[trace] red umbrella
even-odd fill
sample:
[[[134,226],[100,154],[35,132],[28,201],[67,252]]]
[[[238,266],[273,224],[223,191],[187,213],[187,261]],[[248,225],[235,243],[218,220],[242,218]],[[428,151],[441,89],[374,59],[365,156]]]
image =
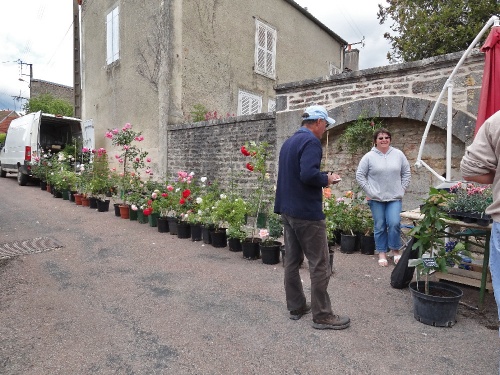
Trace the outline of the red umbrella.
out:
[[[479,106],[475,130],[474,136],[487,118],[500,110],[500,26],[494,26],[484,44],[481,48],[481,52],[485,52],[485,62],[480,97]]]

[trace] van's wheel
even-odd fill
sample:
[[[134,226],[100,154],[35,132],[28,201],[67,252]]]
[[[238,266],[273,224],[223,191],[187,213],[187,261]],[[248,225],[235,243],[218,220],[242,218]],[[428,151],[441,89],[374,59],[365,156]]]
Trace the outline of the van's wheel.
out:
[[[25,186],[26,185],[28,181],[28,177],[27,175],[22,173],[21,168],[18,168],[17,180],[19,185],[21,186]]]
[[[7,174],[6,171],[1,168],[1,165],[0,168],[0,177],[5,178]]]

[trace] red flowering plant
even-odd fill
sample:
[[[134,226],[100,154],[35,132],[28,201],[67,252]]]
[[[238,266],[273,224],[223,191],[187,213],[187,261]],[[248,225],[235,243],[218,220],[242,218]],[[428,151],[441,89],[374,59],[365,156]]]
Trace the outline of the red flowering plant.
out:
[[[119,153],[115,154],[115,158],[121,166],[120,170],[117,174],[117,179],[123,204],[128,204],[127,195],[129,193],[140,184],[137,180],[141,179],[140,174],[142,170],[151,178],[153,174],[151,168],[145,164],[150,163],[151,159],[147,157],[148,152],[141,149],[136,143],[141,143],[144,139],[141,132],[133,131],[131,123],[127,123],[120,129],[110,129],[105,133],[105,137],[111,140],[112,145],[119,147]]]
[[[249,195],[248,209],[249,215],[254,216],[256,219],[252,227],[251,237],[255,239],[257,231],[259,215],[268,212],[271,206],[272,200],[272,184],[269,171],[268,170],[269,166],[267,161],[270,154],[270,145],[266,142],[260,142],[250,141],[240,148],[241,153],[246,157],[251,159],[245,164],[245,168],[255,176],[256,188],[250,190]]]
[[[148,206],[152,211],[150,212],[159,212],[162,217],[170,216],[171,217],[176,217],[182,221],[187,221],[190,214],[193,212],[195,201],[192,191],[196,189],[193,184],[194,178],[194,172],[188,173],[184,171],[179,171],[175,182],[170,183],[166,182],[164,189],[156,190],[152,193],[150,205],[149,203]]]

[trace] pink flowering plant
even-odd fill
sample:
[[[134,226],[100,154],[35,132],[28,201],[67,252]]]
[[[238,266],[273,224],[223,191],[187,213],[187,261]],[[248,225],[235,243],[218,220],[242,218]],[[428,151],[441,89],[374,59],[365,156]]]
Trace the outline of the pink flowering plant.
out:
[[[105,137],[111,140],[112,145],[117,146],[120,151],[114,156],[120,165],[120,170],[115,172],[117,173],[116,178],[120,186],[121,194],[124,204],[127,204],[127,193],[134,190],[141,182],[141,178],[140,174],[142,170],[151,178],[153,174],[152,169],[146,164],[151,162],[147,151],[143,151],[137,144],[145,140],[141,132],[133,131],[131,123],[127,123],[120,129],[116,128],[110,129],[105,133]]]
[[[447,200],[446,207],[449,211],[455,211],[479,214],[483,214],[487,207],[492,203],[493,199],[491,185],[483,185],[471,182],[464,183],[458,182],[450,188],[451,197]]]

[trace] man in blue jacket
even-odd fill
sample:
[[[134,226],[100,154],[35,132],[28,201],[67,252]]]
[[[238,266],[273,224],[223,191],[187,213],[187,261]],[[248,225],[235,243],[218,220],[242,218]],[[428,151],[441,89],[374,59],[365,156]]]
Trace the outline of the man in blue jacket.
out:
[[[305,109],[301,128],[283,144],[279,157],[279,165],[274,213],[281,214],[284,227],[285,255],[285,276],[284,280],[287,305],[291,319],[297,320],[312,310],[314,329],[346,329],[350,324],[350,318],[333,314],[329,295],[327,290],[331,273],[329,265],[325,218],[322,207],[322,188],[338,182],[341,178],[335,173],[321,173],[322,146],[320,140],[327,127],[336,123],[322,106],[315,105]],[[311,304],[307,304],[299,272],[304,256],[308,258],[311,282]]]

